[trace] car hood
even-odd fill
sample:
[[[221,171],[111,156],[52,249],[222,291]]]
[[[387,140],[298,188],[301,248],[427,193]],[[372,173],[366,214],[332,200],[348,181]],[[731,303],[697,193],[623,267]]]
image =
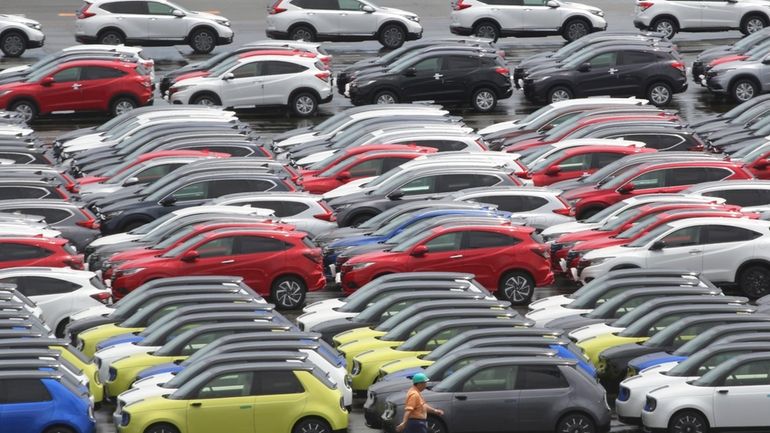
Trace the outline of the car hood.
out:
[[[108,142],[105,136],[101,133],[90,133],[70,139],[63,144],[62,148],[65,152],[72,148],[80,148],[84,146],[91,146],[103,143]]]
[[[142,200],[143,197],[134,197],[130,194],[129,197],[112,201],[105,206],[100,206],[101,213],[105,215],[116,211],[123,210],[123,211],[135,208],[144,207],[149,203]]]
[[[587,253],[584,257],[587,260],[603,257],[613,257],[624,256],[630,254],[639,250],[639,248],[632,248],[621,246],[613,246],[591,251]]]
[[[613,319],[596,319],[585,317],[582,315],[573,315],[569,316],[554,319],[545,323],[544,327],[551,329],[562,329],[566,332],[572,331],[578,328],[596,323],[606,323]]]
[[[563,73],[569,69],[560,68],[560,63],[552,62],[548,62],[533,68],[528,71],[527,78],[536,78],[544,76],[550,76],[555,74]]]
[[[569,222],[555,225],[548,228],[541,233],[546,236],[551,236],[558,235],[566,233],[571,233],[577,231],[588,230],[593,228],[598,227],[598,224],[590,223],[582,223],[577,221],[575,222]]]
[[[197,18],[206,19],[214,21],[219,21],[226,20],[228,19],[222,16],[210,13],[198,11],[189,11],[189,15],[193,15]]]
[[[363,196],[369,197],[363,193],[371,188],[364,185],[377,177],[367,177],[352,181],[338,187],[333,190],[323,194],[323,198],[331,203],[348,203],[348,198],[352,196],[354,200],[360,201],[360,197]]]
[[[326,193],[323,198],[327,199],[329,205],[333,207],[344,204],[354,204],[370,200],[375,197],[373,197],[360,188],[354,189],[351,188],[351,192],[342,196],[328,200]],[[338,190],[350,184],[346,184],[332,191],[333,192]]]
[[[561,2],[564,6],[576,9],[588,11],[601,11],[601,9],[594,6],[592,6],[580,3],[568,2]]]
[[[588,251],[602,248],[606,248],[614,246],[618,246],[627,244],[631,240],[627,239],[620,239],[609,237],[604,237],[600,238],[596,238],[581,242],[571,249],[574,251]]]
[[[710,62],[708,66],[713,68],[714,67],[724,63],[742,61],[748,58],[747,56],[738,54],[730,55],[718,58]]]
[[[711,68],[710,71],[713,72],[725,71],[738,68],[745,68],[757,66],[758,62],[759,61],[737,60],[721,63]]]
[[[198,72],[193,72],[182,75],[176,78],[173,87],[177,87],[193,85],[199,85],[203,83],[211,81],[217,77],[209,77],[209,73],[205,71],[196,71]]]
[[[28,85],[29,83],[17,81],[12,81],[7,83],[1,82],[0,83],[0,91],[14,90]]]
[[[141,235],[134,235],[127,233],[120,233],[112,235],[97,238],[88,245],[92,247],[97,247],[109,245],[116,243],[124,242],[128,242],[132,240],[137,239],[141,237]]]
[[[571,200],[580,198],[584,198],[600,193],[605,190],[598,189],[592,185],[588,186],[583,186],[564,193],[561,197],[566,200]]]
[[[376,65],[381,65],[381,58],[370,58],[368,59],[360,60],[345,68],[342,72],[349,73],[355,72],[363,68],[370,67]]]
[[[26,75],[26,72],[30,69],[30,65],[26,64],[28,65],[24,65],[6,68],[0,71],[0,78],[5,78],[12,75]]]
[[[387,7],[378,7],[379,10],[389,13],[394,14],[405,17],[417,17],[417,14],[415,13],[399,9]]]
[[[351,227],[343,227],[341,228],[336,228],[319,235],[315,239],[316,242],[326,243],[330,243],[339,239],[344,238],[350,236],[354,236],[361,235],[371,231],[363,229]]]
[[[350,248],[340,253],[339,257],[355,257],[363,254],[372,253],[381,253],[389,250],[395,246],[392,244],[386,244],[377,242],[369,244],[356,246]]]
[[[730,53],[735,51],[733,47],[725,45],[720,46],[712,47],[703,51],[696,57],[696,61],[702,61],[707,58],[713,58],[716,56],[720,56],[725,54]]]
[[[16,15],[0,14],[0,19],[7,22],[12,22],[24,25],[31,24],[39,24],[39,22],[25,17],[21,15]]]
[[[176,260],[173,258],[166,258],[158,256],[151,256],[147,257],[139,257],[125,262],[115,269],[117,270],[119,269],[121,270],[137,268],[149,268],[155,266],[159,262],[171,260]]]
[[[379,236],[363,235],[361,236],[353,236],[344,238],[333,242],[328,245],[330,248],[349,247],[353,247],[378,242],[382,240],[386,239],[386,236]]]

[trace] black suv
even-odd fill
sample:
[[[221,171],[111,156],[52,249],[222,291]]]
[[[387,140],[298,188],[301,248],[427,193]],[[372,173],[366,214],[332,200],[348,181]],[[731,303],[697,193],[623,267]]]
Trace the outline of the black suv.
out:
[[[478,112],[488,112],[494,109],[499,99],[509,98],[512,94],[512,82],[510,72],[497,54],[489,54],[448,51],[432,51],[393,66],[393,68],[359,76],[349,84],[349,97],[354,105],[408,102],[424,100],[431,100],[439,103],[459,104],[469,103]]]
[[[575,98],[599,95],[622,96],[638,96],[647,98],[651,103],[660,106],[668,104],[675,93],[682,93],[687,89],[686,66],[674,50],[645,46],[626,46],[618,47],[606,46],[575,57],[571,61],[529,74],[524,80],[523,87],[526,98],[532,101],[545,101],[549,103]]]

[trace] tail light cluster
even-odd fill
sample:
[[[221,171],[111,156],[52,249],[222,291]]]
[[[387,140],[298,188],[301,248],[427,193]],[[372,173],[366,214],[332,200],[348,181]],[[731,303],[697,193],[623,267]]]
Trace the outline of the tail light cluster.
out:
[[[82,256],[70,256],[70,257],[63,260],[63,263],[71,268],[75,270],[84,270],[84,262]]]
[[[641,11],[645,11],[646,10],[654,5],[654,2],[642,1],[643,2],[638,2],[637,5],[641,10]]]
[[[495,72],[503,76],[508,77],[510,76],[510,72],[509,68],[500,66],[495,68]]]
[[[111,294],[108,292],[99,292],[101,293],[92,294],[90,297],[105,305],[109,304],[111,299]]]
[[[686,72],[686,67],[685,63],[681,61],[675,60],[670,63],[671,66],[676,69],[684,73]]]
[[[86,2],[81,9],[77,11],[76,18],[79,19],[85,19],[97,15],[94,13],[89,11],[89,8],[93,5],[90,3]]]
[[[336,221],[336,217],[331,209],[324,202],[320,201],[321,202],[318,202],[325,212],[323,213],[317,214],[313,217],[321,220],[328,221],[332,222]]]
[[[458,0],[453,6],[453,10],[457,11],[466,9],[471,7],[473,5],[465,3],[464,2],[463,0]]]
[[[550,253],[548,248],[544,246],[537,246],[530,249],[532,252],[543,258],[547,260],[550,259]]]
[[[323,256],[319,249],[313,249],[315,250],[308,251],[303,253],[303,257],[304,256],[313,262],[318,264],[322,264],[323,262]]]
[[[322,72],[316,73],[315,76],[321,80],[328,83],[330,80],[331,74],[332,73],[328,71],[324,71]]]
[[[553,209],[553,213],[565,216],[569,216],[574,217],[575,213],[574,209],[568,207],[566,208]]]
[[[268,14],[273,15],[281,13],[286,11],[288,9],[280,7],[281,4],[283,0],[278,0],[273,3],[273,5],[268,8]]]
[[[81,213],[86,217],[86,220],[82,220],[77,222],[76,224],[82,227],[95,230],[100,228],[100,224],[96,217],[87,210],[85,209],[80,209]]]

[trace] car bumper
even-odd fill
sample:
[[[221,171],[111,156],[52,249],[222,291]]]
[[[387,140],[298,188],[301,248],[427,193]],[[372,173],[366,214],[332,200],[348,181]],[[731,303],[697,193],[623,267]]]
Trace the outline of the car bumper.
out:
[[[41,39],[37,40],[28,39],[26,44],[26,48],[30,49],[33,48],[39,48],[43,46],[45,41],[45,37],[44,35]]]
[[[692,80],[698,84],[702,84],[703,77],[701,77],[705,72],[705,68],[702,62],[697,60],[693,62],[691,70],[692,74]]]
[[[76,42],[82,43],[85,44],[93,44],[97,42],[97,38],[94,36],[80,35],[76,35],[75,38]]]
[[[473,34],[473,29],[469,27],[467,27],[456,25],[450,25],[450,32],[453,34],[464,36],[468,36]]]
[[[423,32],[421,28],[419,31],[412,32],[408,32],[406,36],[406,40],[409,41],[418,40],[422,38],[422,34]]]
[[[265,33],[268,38],[275,39],[280,39],[284,40],[289,39],[289,35],[288,32],[266,29]]]
[[[526,99],[533,101],[545,100],[547,96],[545,86],[538,85],[531,81],[525,79],[523,82],[522,87],[523,92]]]
[[[709,91],[713,93],[724,94],[728,93],[728,85],[726,84],[730,81],[719,76],[715,76],[713,77],[704,78],[701,80],[701,84],[707,87]]]
[[[373,96],[370,91],[362,92],[358,87],[352,86],[347,86],[347,92],[349,97],[352,104],[357,105],[363,105],[371,103],[372,97]]]
[[[633,21],[634,26],[639,29],[642,30],[646,30],[650,28],[651,19],[646,17],[636,17]]]

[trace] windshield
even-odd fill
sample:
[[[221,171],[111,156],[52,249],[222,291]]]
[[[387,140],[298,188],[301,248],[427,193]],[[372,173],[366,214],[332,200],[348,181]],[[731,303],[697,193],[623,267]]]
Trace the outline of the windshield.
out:
[[[411,248],[419,243],[424,240],[433,235],[434,231],[432,230],[424,233],[422,229],[419,231],[423,234],[416,233],[411,236],[411,238],[404,241],[396,245],[391,251],[394,252],[403,252]],[[407,232],[402,232],[399,236],[403,234]],[[395,241],[395,236],[392,240],[390,241]]]
[[[49,75],[58,68],[59,65],[53,65],[44,68],[40,70],[31,72],[22,82],[38,82],[43,78]]]
[[[742,150],[750,150],[743,155],[739,155],[739,151],[732,155],[734,158],[739,159],[747,163],[755,162],[757,160],[770,150],[770,141],[762,145],[751,147],[753,146],[748,146],[741,149]],[[765,141],[764,137],[761,141]]]
[[[533,162],[542,156],[549,152],[553,151],[555,148],[550,145],[543,146],[537,147],[532,150],[519,160],[526,166],[528,166]],[[520,152],[520,154],[524,155],[524,152]]]
[[[233,55],[233,53],[229,51],[226,51],[214,56],[211,58],[200,63],[198,67],[201,70],[208,70],[215,66],[229,57]],[[233,56],[236,57],[238,56]]]
[[[542,160],[533,165],[530,169],[531,172],[538,172],[544,170],[549,167],[562,158],[564,154],[564,150],[558,150]]]
[[[378,63],[385,64],[389,64],[397,60],[412,51],[423,51],[419,49],[415,50],[411,46],[407,45],[393,51],[383,56],[379,59]]]
[[[599,186],[599,189],[605,189],[603,190],[611,189],[615,189],[619,187],[634,177],[638,174],[636,170],[625,171],[616,176]]]
[[[385,66],[390,70],[398,71],[409,66],[413,63],[413,60],[425,53],[421,50],[416,50],[412,52],[405,55],[401,58],[394,62]]]
[[[372,180],[372,181],[366,184],[366,188],[374,187],[378,187],[384,184],[389,180],[404,170],[405,169],[401,166],[394,168]]]
[[[195,232],[197,228],[191,227],[187,227],[177,231],[168,237],[164,240],[152,246],[151,249],[156,250],[164,250],[171,247],[176,244],[180,240],[185,238]]]
[[[597,55],[597,50],[591,50],[587,52],[581,51],[576,53],[564,59],[563,64],[564,64],[564,68],[569,69],[577,67],[581,64],[586,62],[592,58]]]
[[[161,257],[166,258],[173,258],[178,256],[204,239],[204,235],[198,235],[186,241],[174,248],[161,255]]]
[[[728,123],[738,125],[743,125],[748,122],[753,120],[754,121],[760,120],[766,118],[768,113],[768,107],[764,104],[760,104],[747,110],[742,113],[728,122]]]
[[[209,70],[208,76],[212,77],[216,77],[228,71],[238,63],[240,59],[237,55],[232,58],[228,59],[217,65]]]
[[[639,220],[630,228],[622,232],[615,237],[618,239],[631,239],[642,233],[649,228],[655,224],[658,220],[658,215],[649,215]]]
[[[668,224],[664,224],[650,231],[646,234],[640,237],[631,243],[627,244],[627,247],[634,248],[638,248],[643,247],[673,228],[673,227]]]
[[[344,124],[353,120],[351,116],[344,111],[339,113],[338,113],[315,126],[310,129],[310,130],[324,135],[332,132]]]
[[[618,202],[611,206],[606,208],[590,217],[582,221],[585,223],[590,223],[594,224],[599,223],[612,215],[628,205],[622,201]]]
[[[564,135],[575,127],[577,119],[573,118],[568,121],[564,122],[553,128],[542,138],[539,140],[544,141],[556,141],[556,139]]]
[[[756,32],[739,40],[733,44],[732,51],[744,51],[755,45],[756,43],[761,41],[767,37],[767,32]]]
[[[554,109],[550,104],[539,109],[528,115],[516,123],[523,125],[531,123],[539,117]]]
[[[405,213],[395,218],[388,223],[372,233],[372,236],[384,236],[390,233],[401,225],[405,222],[413,218],[414,214],[410,213]]]
[[[552,56],[558,60],[564,59],[573,54],[580,51],[585,47],[589,45],[593,42],[589,37],[584,39],[579,39],[569,43],[555,52]]]
[[[145,163],[141,163],[136,165],[130,169],[124,171],[114,176],[107,180],[104,184],[108,184],[113,185],[120,184],[127,179],[131,177],[149,167],[149,164]]]
[[[770,45],[770,40],[754,47],[748,51],[747,51],[745,55],[749,56],[748,60],[760,60],[767,54],[768,48]]]
[[[330,168],[335,161],[343,156],[344,151],[334,150],[332,154],[320,161],[316,163],[310,164],[310,168],[314,170],[326,169]]]
[[[625,224],[639,215],[643,212],[641,208],[634,208],[624,212],[616,218],[610,220],[603,224],[598,230],[605,231],[612,231],[616,230],[620,228]]]

